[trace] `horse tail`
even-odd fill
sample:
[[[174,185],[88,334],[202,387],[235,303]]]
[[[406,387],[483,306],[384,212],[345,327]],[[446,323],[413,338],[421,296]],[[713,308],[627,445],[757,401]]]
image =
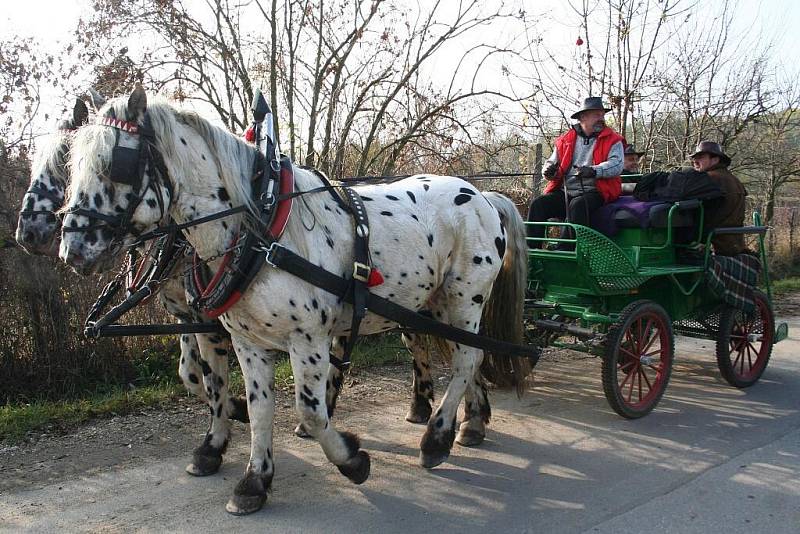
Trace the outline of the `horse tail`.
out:
[[[494,282],[491,294],[483,309],[481,326],[484,335],[497,339],[517,344],[524,343],[524,328],[523,321],[525,292],[527,287],[527,248],[525,227],[522,217],[514,204],[507,196],[494,192],[488,192],[483,194],[499,213],[506,230],[506,248],[501,268]],[[529,358],[496,354],[486,351],[481,367],[481,373],[490,382],[501,388],[515,387],[518,396],[522,395],[526,387],[526,377],[533,371]]]

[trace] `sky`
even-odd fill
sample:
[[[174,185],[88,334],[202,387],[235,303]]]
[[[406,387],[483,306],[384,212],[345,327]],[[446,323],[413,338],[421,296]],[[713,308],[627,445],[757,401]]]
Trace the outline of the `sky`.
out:
[[[43,48],[55,51],[64,43],[70,41],[80,15],[89,13],[91,0],[5,0],[0,15],[0,35],[6,38],[14,35],[34,38]],[[781,63],[800,76],[800,67],[795,60],[800,46],[800,0],[738,0],[736,23],[740,32],[754,31],[759,39],[772,40],[776,43],[775,52],[780,58],[776,63]],[[506,0],[507,3],[523,7],[526,11],[550,14],[556,21],[559,17],[559,13],[570,8],[565,0]],[[578,32],[567,31],[555,24],[550,34],[550,44],[564,50],[566,54],[574,54],[575,42]],[[445,54],[432,64],[431,70],[434,76],[441,76],[442,85],[448,82],[453,63]],[[698,0],[699,5],[712,7],[722,0]],[[61,95],[54,95],[63,102],[72,101]],[[183,0],[185,4],[206,0]],[[132,46],[135,47],[136,36],[131,36]],[[418,0],[408,0],[411,5],[416,5]],[[579,5],[582,0],[572,0],[573,4]],[[487,5],[499,0],[486,0]]]
[[[77,23],[81,13],[88,13],[91,0],[6,0],[0,13],[0,35],[6,36],[15,35],[34,37],[45,45],[49,42],[68,40]],[[800,48],[800,3],[796,0],[739,0],[740,21],[744,30],[751,27],[761,28],[763,33],[769,35],[778,35],[779,47],[783,56],[792,59]],[[524,8],[541,11],[565,9],[566,2],[562,0],[516,0]],[[702,0],[701,4],[712,5],[718,0]],[[191,4],[192,0],[185,0],[184,4]],[[416,4],[416,0],[409,1]]]

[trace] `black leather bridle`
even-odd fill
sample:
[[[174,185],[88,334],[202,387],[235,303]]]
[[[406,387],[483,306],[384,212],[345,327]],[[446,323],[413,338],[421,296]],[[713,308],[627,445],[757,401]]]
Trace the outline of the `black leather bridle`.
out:
[[[113,215],[104,214],[90,208],[75,207],[65,213],[84,216],[96,222],[87,226],[75,227],[63,227],[62,232],[82,232],[102,228],[109,228],[113,233],[112,242],[121,241],[128,232],[137,237],[140,233],[131,223],[133,215],[143,200],[148,190],[154,191],[162,220],[168,208],[163,202],[162,187],[166,189],[169,199],[173,199],[174,193],[163,158],[155,146],[155,135],[151,125],[149,114],[145,113],[141,124],[116,119],[113,115],[103,118],[101,124],[115,129],[115,144],[112,150],[109,178],[114,183],[129,185],[133,190],[133,197],[124,212]],[[137,149],[120,145],[120,135],[122,131],[139,137]],[[145,185],[144,175],[150,169],[149,179]]]

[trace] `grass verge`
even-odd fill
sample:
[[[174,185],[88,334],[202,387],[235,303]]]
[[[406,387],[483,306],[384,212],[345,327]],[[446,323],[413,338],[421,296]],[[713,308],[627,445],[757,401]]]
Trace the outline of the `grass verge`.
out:
[[[133,389],[122,386],[104,387],[102,392],[90,394],[76,400],[50,401],[44,400],[21,404],[0,406],[0,441],[15,442],[24,438],[29,432],[49,427],[66,428],[94,418],[112,415],[122,415],[142,408],[167,403],[187,393],[175,374],[174,357],[148,354],[135,363],[139,377],[136,381],[139,386]],[[351,360],[353,369],[410,361],[410,357],[401,342],[399,334],[391,333],[363,339],[354,349]],[[276,365],[276,387],[293,387],[293,375],[288,356],[281,356]],[[236,395],[244,394],[244,384],[240,368],[235,362],[231,362],[229,383],[231,392]]]
[[[182,385],[171,383],[161,383],[131,390],[120,387],[82,399],[63,401],[37,401],[21,405],[7,405],[0,407],[0,440],[14,442],[24,438],[28,432],[48,427],[66,428],[99,416],[122,415],[144,407],[157,405],[171,401],[186,393]]]
[[[779,296],[797,292],[800,292],[800,276],[794,276],[772,281],[771,287],[774,294]]]

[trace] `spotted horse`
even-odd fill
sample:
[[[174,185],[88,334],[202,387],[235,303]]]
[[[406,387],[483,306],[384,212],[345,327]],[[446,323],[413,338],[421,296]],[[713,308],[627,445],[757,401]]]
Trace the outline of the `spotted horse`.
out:
[[[186,237],[200,257],[218,269],[243,224],[252,224],[261,208],[251,196],[258,153],[254,147],[191,112],[182,111],[160,98],[149,103],[143,88],[137,87],[128,98],[117,98],[100,110],[96,122],[81,129],[74,140],[70,165],[72,176],[64,217],[60,257],[80,273],[99,270],[139,234],[168,223],[169,217],[181,224],[246,205],[248,216],[239,213],[185,229]],[[371,224],[369,249],[374,267],[383,273],[384,281],[370,292],[414,312],[425,310],[444,324],[474,333],[479,331],[484,310],[495,303],[492,296],[514,294],[514,299],[501,302],[490,316],[500,325],[521,325],[526,253],[523,223],[511,200],[499,194],[482,194],[465,181],[452,177],[422,175],[381,186],[358,187]],[[341,298],[265,261],[240,299],[219,318],[230,334],[244,378],[251,426],[250,460],[226,507],[231,514],[248,514],[264,505],[275,472],[273,444],[275,350],[288,352],[295,381],[295,408],[303,424],[338,470],[357,485],[369,478],[370,458],[354,433],[338,431],[330,420],[325,405],[330,346],[335,338],[349,334],[353,307]],[[352,278],[354,237],[351,216],[319,189],[325,186],[316,174],[294,166],[294,191],[301,195],[279,240],[271,243],[269,253],[293,254],[329,275],[348,279]],[[429,469],[447,460],[455,438],[458,405],[466,397],[466,414],[459,431],[485,432],[482,411],[487,396],[475,379],[484,351],[448,340],[452,364],[452,378],[420,441],[420,464]],[[381,332],[396,327],[396,323],[369,312],[360,324],[363,335]],[[139,160],[124,164],[121,147],[138,151]],[[166,208],[164,212],[142,200],[154,194]],[[113,186],[117,193],[112,201],[107,192]],[[163,172],[147,172],[154,166],[163,166]]]
[[[211,475],[218,470],[230,436],[230,419],[248,422],[245,400],[228,394],[228,354],[231,349],[229,336],[225,334],[180,335],[180,352],[179,375],[188,390],[208,405],[210,412],[210,425],[202,444],[194,450],[192,462],[187,466],[187,472],[197,476]],[[71,144],[77,130],[89,120],[89,109],[81,99],[75,100],[72,117],[59,122],[57,130],[37,151],[33,160],[30,185],[23,199],[16,232],[16,240],[28,253],[56,256],[61,230],[61,219],[55,214],[62,206],[70,175],[67,166]],[[165,309],[181,323],[212,322],[188,305],[182,276],[169,278],[162,288],[158,296]],[[111,203],[115,197],[115,188],[111,186],[103,192]],[[104,101],[99,94],[92,92],[92,103],[97,107]],[[173,269],[179,272],[186,267],[178,263]]]

